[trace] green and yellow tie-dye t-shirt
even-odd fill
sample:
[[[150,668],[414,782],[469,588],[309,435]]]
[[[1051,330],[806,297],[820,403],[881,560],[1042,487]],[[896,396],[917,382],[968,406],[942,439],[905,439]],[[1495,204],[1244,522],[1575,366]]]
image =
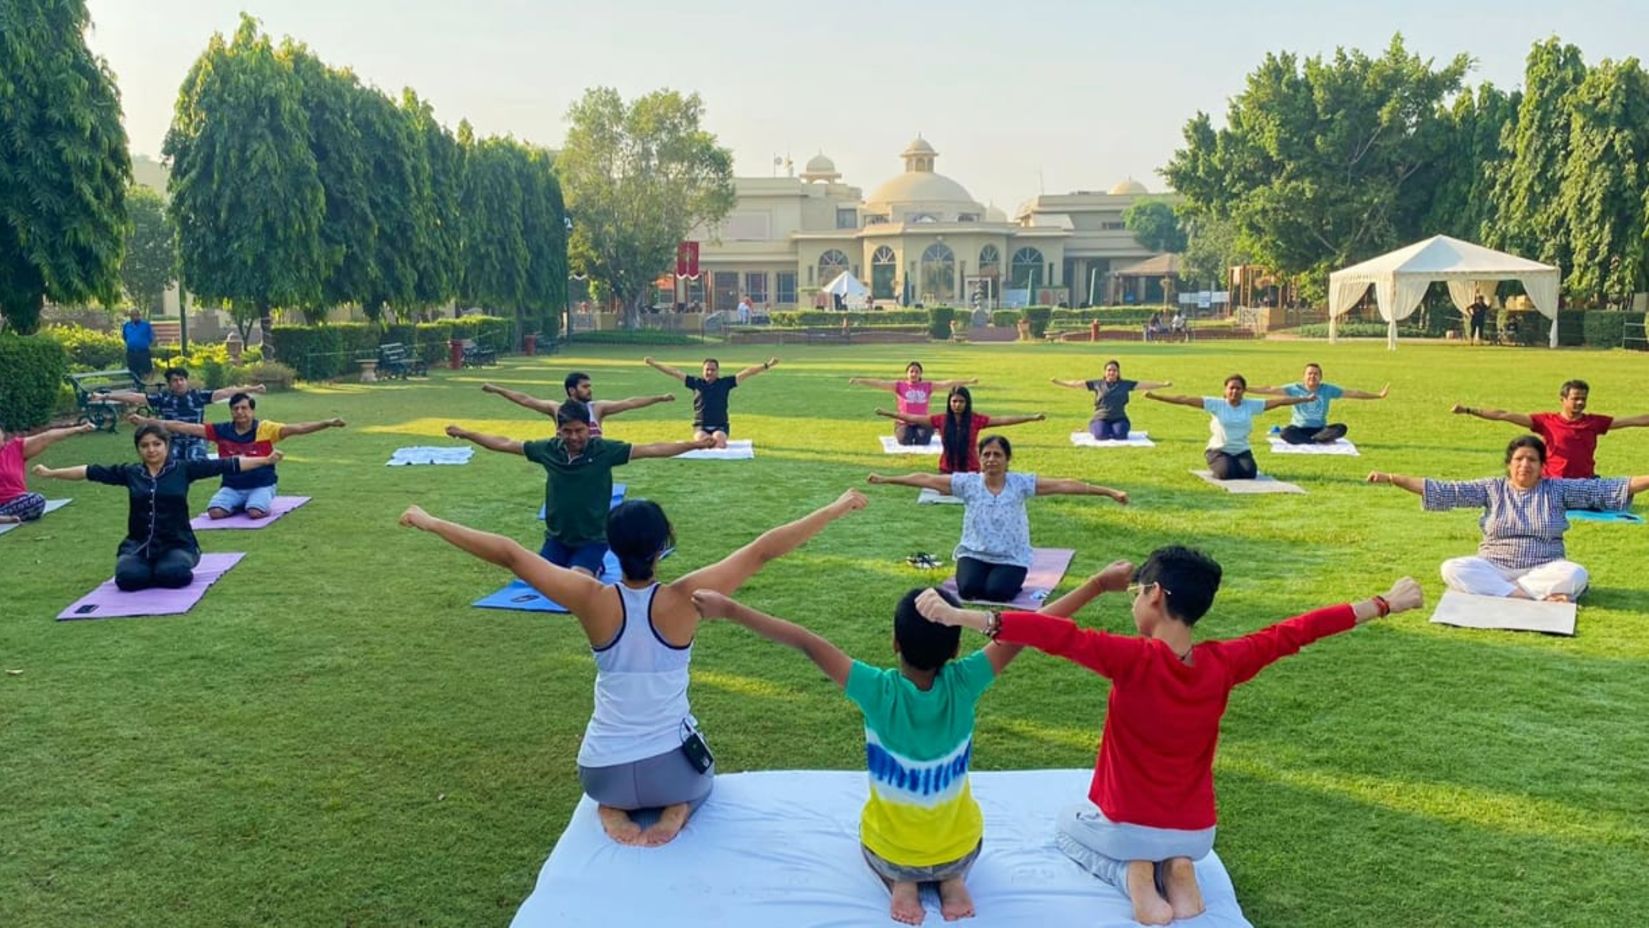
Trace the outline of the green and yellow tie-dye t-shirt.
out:
[[[872,853],[896,865],[919,867],[945,863],[965,857],[981,840],[983,825],[980,810],[972,795],[968,780],[976,702],[995,679],[993,668],[982,650],[962,659],[946,663],[927,692],[919,689],[896,669],[881,669],[855,661],[846,682],[845,695],[860,707],[866,723],[866,754],[870,785],[869,797],[861,816],[861,841]]]

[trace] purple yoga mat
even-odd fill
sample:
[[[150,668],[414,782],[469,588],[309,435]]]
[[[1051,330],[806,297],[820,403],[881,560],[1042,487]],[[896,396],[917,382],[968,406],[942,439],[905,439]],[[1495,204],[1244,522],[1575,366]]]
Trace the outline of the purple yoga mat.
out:
[[[1031,611],[1037,610],[1047,596],[1057,585],[1066,572],[1074,555],[1074,549],[1057,549],[1033,548],[1033,559],[1020,593],[1012,602],[995,604]],[[942,589],[954,595],[959,595],[954,575],[941,584]]]
[[[179,589],[153,588],[135,592],[124,592],[118,589],[112,579],[104,582],[86,596],[72,604],[57,616],[57,620],[81,620],[124,617],[173,615],[187,612],[201,599],[207,589],[244,557],[245,553],[204,553],[193,572],[193,581],[189,586]]]
[[[299,496],[276,496],[273,500],[269,514],[264,519],[251,519],[244,512],[235,514],[221,520],[213,520],[204,514],[193,518],[190,524],[194,531],[229,529],[251,530],[263,528],[310,501],[311,497]]]

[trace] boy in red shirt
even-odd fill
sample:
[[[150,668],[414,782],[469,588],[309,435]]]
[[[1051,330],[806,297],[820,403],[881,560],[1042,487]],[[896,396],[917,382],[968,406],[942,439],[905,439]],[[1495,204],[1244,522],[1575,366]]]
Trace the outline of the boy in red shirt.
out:
[[[1216,820],[1212,770],[1220,723],[1232,688],[1255,677],[1266,666],[1316,640],[1391,613],[1415,608],[1421,604],[1421,589],[1413,579],[1401,578],[1385,596],[1315,610],[1233,640],[1194,642],[1191,628],[1210,608],[1221,579],[1221,567],[1204,554],[1178,545],[1156,549],[1135,575],[1133,618],[1140,637],[1083,629],[1068,620],[1032,612],[994,613],[954,608],[934,594],[920,597],[916,606],[929,621],[976,628],[999,643],[1029,645],[1087,667],[1113,681],[1089,801],[1061,815],[1056,843],[1077,863],[1130,896],[1136,921],[1154,926],[1198,915],[1204,908],[1192,863],[1212,850]]]
[[[1623,428],[1649,426],[1649,415],[1617,418],[1585,413],[1589,391],[1587,382],[1575,379],[1564,382],[1560,389],[1561,412],[1521,414],[1502,410],[1453,405],[1452,412],[1493,421],[1503,421],[1528,429],[1541,437],[1548,450],[1542,476],[1554,478],[1596,479],[1595,452],[1598,438],[1610,431]]]

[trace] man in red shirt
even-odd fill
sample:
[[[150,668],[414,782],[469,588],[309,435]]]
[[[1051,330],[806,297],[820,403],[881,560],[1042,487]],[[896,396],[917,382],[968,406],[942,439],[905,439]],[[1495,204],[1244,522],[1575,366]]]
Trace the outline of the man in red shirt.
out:
[[[1585,413],[1590,385],[1579,379],[1564,382],[1560,389],[1561,412],[1557,413],[1537,413],[1525,414],[1454,404],[1452,412],[1493,421],[1503,421],[1526,428],[1540,436],[1546,445],[1548,452],[1542,476],[1552,478],[1592,479],[1596,477],[1595,452],[1598,438],[1611,430],[1649,426],[1649,415],[1617,418]]]
[[[1002,644],[1028,645],[1087,667],[1112,681],[1089,801],[1060,816],[1057,843],[1078,864],[1129,895],[1137,922],[1156,926],[1204,911],[1193,862],[1212,850],[1216,820],[1212,770],[1220,723],[1232,689],[1256,676],[1266,666],[1316,640],[1421,604],[1421,587],[1411,578],[1400,579],[1386,595],[1311,611],[1233,640],[1195,642],[1191,628],[1210,608],[1221,579],[1221,566],[1201,552],[1171,545],[1154,551],[1136,573],[1123,561],[1104,570],[1108,589],[1120,589],[1131,572],[1135,580],[1132,613],[1139,637],[1080,628],[1069,620],[1032,612],[997,613],[958,609],[931,591],[918,599],[916,608],[930,621],[976,628]]]

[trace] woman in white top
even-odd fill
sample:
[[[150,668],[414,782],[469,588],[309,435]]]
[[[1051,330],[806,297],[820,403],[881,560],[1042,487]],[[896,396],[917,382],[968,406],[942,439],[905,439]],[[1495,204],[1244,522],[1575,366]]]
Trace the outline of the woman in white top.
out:
[[[1274,397],[1267,399],[1245,399],[1246,380],[1241,374],[1232,374],[1225,379],[1223,397],[1199,397],[1145,393],[1146,398],[1200,409],[1212,415],[1210,423],[1211,437],[1206,447],[1205,458],[1214,477],[1219,480],[1252,479],[1258,477],[1257,465],[1251,452],[1250,439],[1254,416],[1267,410],[1316,401],[1316,395]]]
[[[865,496],[851,489],[834,502],[801,519],[771,530],[719,561],[666,584],[656,578],[657,560],[673,543],[673,531],[660,506],[648,500],[628,501],[613,509],[608,518],[608,543],[620,562],[623,578],[618,584],[605,584],[584,573],[557,567],[510,538],[440,520],[413,505],[399,519],[403,525],[431,532],[457,547],[507,569],[568,610],[579,621],[591,646],[597,666],[594,707],[578,756],[580,782],[597,805],[606,834],[623,845],[659,846],[673,839],[713,787],[714,763],[687,703],[688,666],[699,615],[689,598],[696,589],[731,594],[768,562],[797,548],[834,520],[866,505]],[[657,822],[643,830],[629,814],[644,809],[663,809]]]
[[[957,497],[965,503],[962,536],[954,552],[958,593],[963,600],[1008,603],[1021,592],[1033,557],[1025,501],[1036,495],[1100,495],[1127,505],[1127,493],[1070,479],[1040,478],[1033,474],[1008,472],[1012,446],[1006,437],[992,434],[979,439],[978,449],[981,471],[943,475],[911,474],[900,476],[869,475],[871,484],[892,484],[928,488]]]

